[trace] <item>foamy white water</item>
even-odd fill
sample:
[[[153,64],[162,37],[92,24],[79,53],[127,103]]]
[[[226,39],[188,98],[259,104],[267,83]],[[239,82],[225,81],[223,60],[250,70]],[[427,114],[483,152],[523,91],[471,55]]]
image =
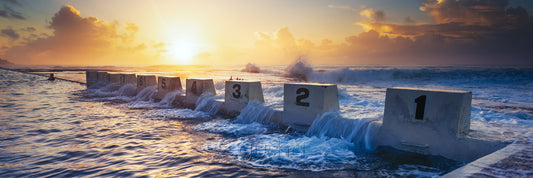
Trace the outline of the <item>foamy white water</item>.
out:
[[[204,69],[209,72],[186,73],[188,78],[214,78],[217,95],[203,95],[197,102],[198,108],[193,110],[172,104],[169,100],[184,92],[171,92],[160,101],[154,99],[156,87],[148,87],[133,97],[131,93],[133,85],[119,88],[114,84],[86,90],[90,102],[109,103],[109,107],[116,108],[124,112],[141,112],[138,117],[161,122],[183,122],[189,128],[184,132],[202,133],[213,139],[205,140],[198,149],[204,152],[225,157],[236,165],[241,164],[271,169],[307,170],[314,171],[336,170],[343,172],[348,170],[363,174],[371,172],[372,175],[393,176],[434,176],[442,174],[462,164],[439,158],[414,158],[406,153],[400,153],[395,156],[389,157],[376,154],[376,146],[373,142],[373,137],[378,129],[383,114],[386,88],[399,86],[473,91],[472,110],[472,129],[506,140],[532,140],[530,131],[533,124],[533,71],[529,69],[467,67],[433,67],[333,66],[311,66],[301,63],[286,69],[286,66],[241,66]],[[282,128],[268,121],[274,111],[283,109],[283,82],[317,82],[338,84],[339,92],[340,111],[326,113],[317,118],[307,133],[300,133]],[[215,115],[220,107],[215,100],[220,100],[224,98],[223,82],[231,77],[262,81],[265,103],[253,103],[246,107],[239,116],[234,119],[225,118]],[[179,75],[185,72],[168,72],[164,75]]]

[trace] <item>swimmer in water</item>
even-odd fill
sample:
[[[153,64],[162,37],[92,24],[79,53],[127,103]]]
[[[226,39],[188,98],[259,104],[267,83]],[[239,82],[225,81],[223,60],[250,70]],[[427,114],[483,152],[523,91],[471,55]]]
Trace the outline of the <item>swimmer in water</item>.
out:
[[[56,80],[55,79],[54,74],[52,73],[51,73],[48,79],[50,81]]]

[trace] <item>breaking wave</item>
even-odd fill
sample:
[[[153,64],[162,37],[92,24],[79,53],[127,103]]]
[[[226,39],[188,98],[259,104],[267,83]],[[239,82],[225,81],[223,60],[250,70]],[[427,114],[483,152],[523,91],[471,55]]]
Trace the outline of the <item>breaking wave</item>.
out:
[[[306,61],[302,59],[298,59],[296,62],[290,65],[285,69],[285,74],[283,75],[290,78],[294,78],[299,80],[308,81],[313,73],[313,69]]]
[[[245,68],[240,71],[244,72],[255,73],[260,73],[261,71],[259,67],[254,64],[250,63],[248,63],[245,67]]]
[[[409,83],[429,83],[438,84],[442,82],[446,84],[463,85],[483,85],[487,86],[496,85],[509,85],[509,84],[532,87],[533,85],[533,70],[501,69],[467,69],[426,68],[414,69],[384,68],[385,69],[351,69],[348,67],[336,70],[324,71],[315,72],[309,64],[301,61],[289,66],[286,70],[286,77],[294,78],[305,81],[327,83],[350,84],[394,83],[390,81]]]

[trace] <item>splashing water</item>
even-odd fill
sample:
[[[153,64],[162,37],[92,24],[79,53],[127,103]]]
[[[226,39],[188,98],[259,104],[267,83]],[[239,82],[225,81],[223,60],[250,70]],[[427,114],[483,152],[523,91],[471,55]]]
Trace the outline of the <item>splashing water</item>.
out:
[[[110,84],[103,86],[99,88],[92,89],[88,89],[89,93],[88,92],[89,96],[94,97],[99,101],[113,101],[117,100],[122,101],[131,101],[131,97],[136,95],[136,84],[129,83],[121,87],[119,83],[110,83]]]
[[[87,88],[89,89],[98,89],[103,87],[106,86],[104,81],[98,81],[92,85]]]
[[[313,72],[313,68],[306,62],[302,59],[298,59],[295,63],[289,66],[285,69],[285,75],[286,77],[295,78],[299,80],[308,81],[309,77]]]
[[[223,95],[219,95],[215,96],[211,93],[204,93],[198,98],[196,102],[196,106],[195,111],[201,111],[211,114],[209,115],[214,115],[218,113],[219,110],[222,105],[222,102],[217,102],[216,99],[220,99],[223,98]]]
[[[33,154],[26,158],[23,152],[7,155],[8,164],[1,168],[12,172],[13,177],[26,175],[63,176],[73,175],[112,176],[137,176],[163,174],[182,176],[212,176],[214,172],[223,176],[251,176],[258,172],[268,175],[329,176],[344,173],[342,177],[366,172],[370,176],[433,177],[450,171],[449,167],[437,165],[454,164],[446,161],[428,162],[428,158],[410,155],[398,158],[398,154],[391,154],[394,159],[384,158],[380,149],[375,149],[374,141],[375,131],[379,129],[384,106],[385,86],[408,86],[447,89],[461,89],[473,91],[472,129],[485,130],[513,138],[530,132],[531,120],[531,70],[491,69],[486,70],[419,68],[402,69],[381,67],[312,66],[295,63],[292,76],[304,76],[307,81],[339,84],[341,113],[325,113],[317,118],[307,133],[285,132],[269,122],[273,112],[283,109],[283,83],[295,79],[282,77],[284,70],[288,77],[291,69],[282,66],[274,67],[266,66],[262,68],[278,72],[274,74],[258,73],[241,73],[242,66],[234,69],[231,73],[239,73],[248,79],[254,76],[262,81],[266,103],[250,103],[235,120],[213,116],[211,111],[223,96],[198,100],[197,104],[204,108],[197,111],[180,107],[169,109],[172,96],[156,104],[152,98],[157,89],[150,89],[134,97],[122,96],[131,100],[124,104],[109,99],[110,103],[93,102],[78,102],[65,92],[52,95],[49,89],[35,94],[33,88],[25,92],[13,91],[11,99],[23,98],[19,104],[8,101],[0,102],[5,113],[24,111],[5,118],[12,119],[6,126],[31,126],[33,131],[17,132],[27,136],[5,138],[5,143],[13,143],[9,151],[18,149],[21,144],[26,148],[40,148],[25,151]],[[87,89],[89,101],[97,101],[98,97],[116,98],[120,95],[118,90],[126,90],[103,85],[99,91],[93,88]],[[26,105],[28,95],[57,98],[57,94],[64,97],[52,103],[44,101],[41,106]],[[229,70],[225,68],[208,74],[217,81],[228,79]],[[59,166],[50,171],[49,166],[72,164],[88,167],[80,173],[80,167],[67,168]],[[47,81],[37,87],[61,88],[61,82],[52,85]],[[57,103],[64,103],[60,109],[47,115],[50,105],[55,107]],[[33,153],[47,149],[61,149],[61,153]],[[60,139],[55,143],[41,142],[40,139]],[[217,93],[224,88],[223,81],[216,85]],[[132,110],[124,105],[135,105],[142,110]],[[25,120],[31,121],[17,125],[8,124]],[[25,170],[36,170],[34,174],[26,174]],[[50,155],[57,156],[57,161],[50,160]],[[173,173],[174,170],[190,170],[186,172]],[[6,87],[13,87],[8,81],[4,81]],[[48,124],[42,128],[34,123]],[[115,145],[100,146],[101,142]],[[227,166],[220,169],[212,168],[217,166]],[[71,112],[73,106],[79,109]],[[43,134],[36,139],[36,133]],[[72,148],[82,149],[80,153]],[[524,136],[527,141],[532,136]],[[59,127],[53,127],[58,124],[64,124]],[[54,117],[65,118],[59,120]]]
[[[154,101],[154,97],[156,93],[157,86],[155,84],[154,86],[150,86],[145,88],[135,96],[134,101]]]
[[[117,95],[120,96],[135,96],[136,94],[136,84],[134,83],[128,83],[123,86],[117,91]]]
[[[177,90],[175,91],[174,91],[167,93],[164,97],[159,103],[160,106],[163,107],[172,107],[174,103],[173,103],[178,95],[181,95],[185,93],[185,92],[181,90]]]
[[[255,73],[260,73],[261,71],[259,67],[254,64],[250,63],[248,63],[245,67],[245,68],[240,71],[244,72]]]
[[[380,118],[348,119],[342,118],[337,111],[331,111],[323,114],[317,117],[312,124],[306,133],[307,136],[317,136],[322,137],[326,136],[330,137],[339,138],[355,144],[355,145],[365,149],[367,151],[374,151],[377,146],[375,143],[374,139],[381,124],[378,123],[379,119]]]
[[[245,107],[245,108],[241,110],[239,117],[238,115],[235,121],[239,123],[243,123],[247,124],[255,122],[258,123],[268,125],[273,125],[274,123],[270,121],[274,113],[274,110],[268,107],[264,106],[264,104],[255,100],[251,102]]]

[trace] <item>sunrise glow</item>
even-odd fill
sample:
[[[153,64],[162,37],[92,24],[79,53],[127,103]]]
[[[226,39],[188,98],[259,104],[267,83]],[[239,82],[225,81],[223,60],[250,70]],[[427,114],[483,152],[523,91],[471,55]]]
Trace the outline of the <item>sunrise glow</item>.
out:
[[[533,65],[529,49],[533,44],[532,14],[533,4],[528,1],[496,0],[474,2],[449,0],[405,2],[388,0],[372,1],[275,1],[251,2],[242,0],[222,1],[144,1],[140,0],[126,1],[61,1],[1,1],[0,12],[0,58],[19,64],[58,65],[128,65],[193,64],[206,65],[229,64],[289,64],[304,55],[311,64],[326,64],[445,65]]]
[[[199,52],[198,45],[192,40],[183,38],[179,38],[174,40],[166,46],[167,54],[169,59],[176,62],[175,64],[191,64],[192,61],[194,56]]]
[[[0,177],[323,177],[533,177],[533,0],[212,0],[0,0]]]

